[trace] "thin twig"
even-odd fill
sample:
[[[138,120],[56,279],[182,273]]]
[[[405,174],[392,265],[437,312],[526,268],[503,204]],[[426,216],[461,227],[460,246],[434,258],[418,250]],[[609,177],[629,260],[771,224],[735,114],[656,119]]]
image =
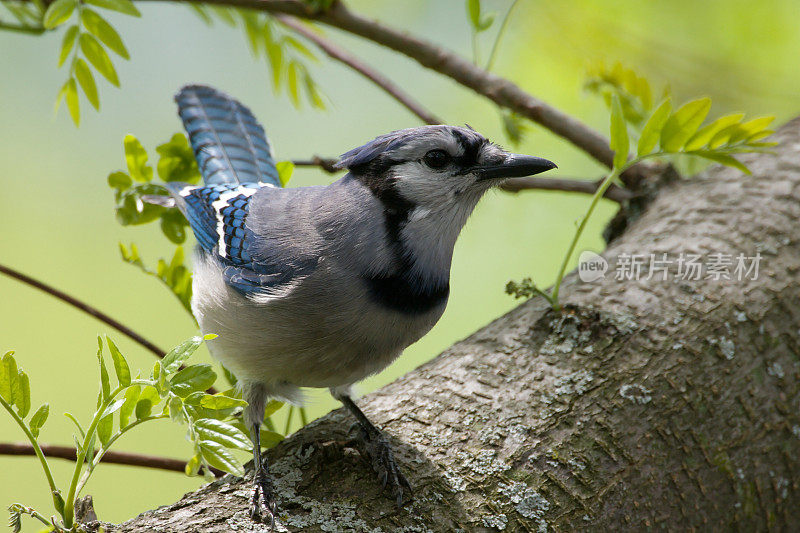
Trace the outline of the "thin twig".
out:
[[[176,3],[219,5],[244,8],[276,14],[284,14],[320,22],[374,42],[415,60],[423,66],[450,78],[501,106],[512,110],[565,138],[597,160],[610,168],[613,163],[613,152],[610,148],[608,139],[576,118],[561,111],[534,97],[509,80],[495,75],[475,65],[460,56],[429,41],[421,39],[350,11],[342,1],[336,1],[327,9],[319,9],[312,3],[299,0],[167,0]]]
[[[500,188],[507,192],[516,193],[525,190],[544,190],[574,192],[589,194],[595,194],[600,182],[574,179],[534,177],[513,178],[508,180]],[[605,193],[604,197],[616,202],[621,203],[632,198],[634,195],[629,189],[612,184]]]
[[[420,104],[388,78],[375,70],[347,51],[312,30],[294,17],[279,14],[274,16],[284,25],[313,43],[331,58],[346,65],[360,74],[382,89],[427,124],[442,124],[443,122]]]
[[[47,284],[4,265],[0,264],[0,273],[8,276],[21,282],[38,289],[90,315],[120,332],[148,350],[158,357],[163,358],[166,354],[166,352],[144,337],[123,324],[104,313],[86,303],[59,290]],[[219,392],[215,388],[211,387],[205,391],[209,394],[216,394]],[[185,368],[182,364],[181,368]]]
[[[491,71],[498,51],[500,42],[505,33],[511,14],[519,2],[519,0],[514,0],[509,8],[508,8],[498,31],[489,56],[486,66],[486,71]]]
[[[186,463],[184,460],[117,451],[108,451],[103,455],[102,463],[118,464],[158,469],[179,472],[184,472]],[[41,450],[47,458],[57,458],[75,461],[77,456],[75,448],[67,446],[40,444]],[[27,456],[35,456],[35,451],[29,443],[0,443],[0,455]],[[217,477],[224,475],[223,471],[211,467],[211,472]]]
[[[47,284],[15,270],[7,266],[0,264],[0,272],[21,282],[36,288],[56,298],[61,300],[86,313],[117,330],[142,346],[160,358],[164,357],[166,352],[144,337],[113,318],[84,302],[81,301]]]
[[[308,160],[293,160],[292,163],[298,167],[318,167],[324,171],[331,174],[336,173],[342,170],[334,166],[337,161],[336,159],[328,158],[323,158],[318,156],[314,156]]]

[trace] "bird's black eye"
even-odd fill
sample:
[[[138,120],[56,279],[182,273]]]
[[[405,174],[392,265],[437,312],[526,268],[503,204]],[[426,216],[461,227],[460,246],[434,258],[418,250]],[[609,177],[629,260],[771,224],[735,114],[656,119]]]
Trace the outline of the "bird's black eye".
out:
[[[425,164],[431,168],[438,169],[444,168],[446,166],[450,163],[451,158],[448,153],[443,150],[438,149],[427,152],[423,158]]]

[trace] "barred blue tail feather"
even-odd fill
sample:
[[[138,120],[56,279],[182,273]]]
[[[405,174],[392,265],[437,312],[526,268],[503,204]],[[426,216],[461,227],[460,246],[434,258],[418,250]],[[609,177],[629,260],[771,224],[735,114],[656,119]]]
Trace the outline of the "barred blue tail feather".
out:
[[[175,97],[181,119],[187,132],[204,181],[206,185],[257,183],[263,183],[281,187],[279,177],[264,130],[248,108],[229,96],[211,87],[199,85],[190,85],[182,88]]]

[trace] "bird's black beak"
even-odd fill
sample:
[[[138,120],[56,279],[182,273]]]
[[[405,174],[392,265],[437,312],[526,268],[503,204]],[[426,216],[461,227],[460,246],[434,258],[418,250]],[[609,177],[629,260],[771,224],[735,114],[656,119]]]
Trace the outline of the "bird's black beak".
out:
[[[557,167],[557,165],[546,159],[531,156],[516,154],[510,154],[503,163],[494,165],[484,166],[477,168],[476,172],[481,179],[504,178],[524,177],[538,174]]]

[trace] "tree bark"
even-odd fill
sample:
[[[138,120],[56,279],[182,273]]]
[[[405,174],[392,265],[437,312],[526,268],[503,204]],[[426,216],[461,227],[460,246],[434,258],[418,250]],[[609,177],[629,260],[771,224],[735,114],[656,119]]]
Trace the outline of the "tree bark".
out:
[[[562,316],[552,313],[540,300],[529,300],[408,375],[359,401],[368,415],[391,435],[399,462],[415,489],[414,501],[399,511],[381,490],[365,460],[345,445],[352,420],[339,409],[307,426],[267,453],[281,505],[279,527],[294,531],[556,531],[625,529],[718,530],[789,530],[800,525],[800,279],[800,122],[798,118],[776,133],[776,153],[741,157],[755,173],[749,177],[734,169],[714,167],[701,176],[667,185],[649,207],[603,255],[611,261],[626,254],[668,254],[672,260],[683,254],[762,254],[757,280],[673,280],[678,274],[673,263],[668,282],[658,274],[647,280],[647,264],[639,280],[617,280],[612,269],[599,281],[583,283],[573,274],[563,288],[569,305]],[[248,519],[251,483],[228,476],[183,497],[178,503],[145,513],[117,527],[116,531],[266,531]]]

